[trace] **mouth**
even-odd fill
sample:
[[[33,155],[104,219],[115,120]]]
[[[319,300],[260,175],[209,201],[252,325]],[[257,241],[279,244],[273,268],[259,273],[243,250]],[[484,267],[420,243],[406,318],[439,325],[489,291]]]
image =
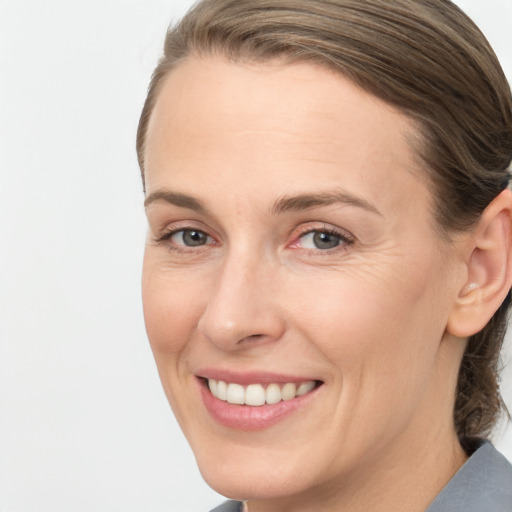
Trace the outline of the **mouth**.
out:
[[[253,407],[257,407],[276,404],[282,401],[288,401],[307,394],[321,384],[320,381],[310,380],[298,383],[292,382],[288,382],[283,384],[275,383],[262,384],[258,383],[243,385],[210,378],[205,380],[212,395],[218,399],[234,405],[244,405]]]
[[[269,375],[247,374],[243,376],[227,374],[201,377],[197,376],[203,403],[213,419],[225,427],[246,431],[264,430],[280,422],[289,416],[301,410],[311,402],[324,385],[323,381]]]

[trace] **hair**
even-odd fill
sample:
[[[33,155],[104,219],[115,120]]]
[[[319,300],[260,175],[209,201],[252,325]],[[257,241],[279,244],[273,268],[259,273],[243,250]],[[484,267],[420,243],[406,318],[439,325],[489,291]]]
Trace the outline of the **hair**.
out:
[[[264,62],[280,58],[284,63],[309,62],[333,69],[363,89],[396,108],[410,118],[416,126],[419,136],[414,145],[433,191],[435,225],[443,235],[472,229],[489,203],[508,185],[510,164],[512,157],[512,101],[510,88],[497,58],[485,37],[476,26],[458,7],[447,0],[201,0],[177,24],[169,28],[164,45],[164,53],[154,71],[138,127],[137,148],[139,163],[144,181],[144,156],[147,127],[164,78],[181,62],[191,56],[206,57],[219,54],[233,61]],[[483,330],[469,338],[460,368],[454,407],[454,422],[459,439],[489,436],[505,406],[499,392],[499,358],[507,324],[510,294]]]

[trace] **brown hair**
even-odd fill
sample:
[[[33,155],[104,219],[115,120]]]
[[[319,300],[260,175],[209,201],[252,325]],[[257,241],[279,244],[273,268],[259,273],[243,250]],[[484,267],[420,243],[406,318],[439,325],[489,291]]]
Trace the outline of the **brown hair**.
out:
[[[148,123],[163,79],[171,69],[192,54],[200,56],[218,53],[235,60],[267,61],[276,57],[283,58],[288,62],[310,61],[336,70],[369,92],[402,111],[414,121],[421,135],[417,150],[432,184],[437,225],[445,236],[451,231],[472,229],[485,208],[508,184],[508,170],[512,157],[512,102],[510,88],[492,48],[474,23],[456,6],[448,0],[202,0],[193,7],[178,24],[167,31],[163,56],[153,74],[137,132],[137,151],[143,178],[145,139]],[[454,415],[455,425],[460,439],[489,435],[504,405],[499,392],[498,375],[499,356],[505,333],[510,296],[505,301],[484,329],[470,338],[460,369]]]

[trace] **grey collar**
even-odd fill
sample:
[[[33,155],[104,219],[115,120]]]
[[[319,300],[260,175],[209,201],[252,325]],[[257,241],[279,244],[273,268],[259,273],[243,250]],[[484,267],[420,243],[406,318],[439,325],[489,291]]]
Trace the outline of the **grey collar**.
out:
[[[505,457],[498,452],[489,441],[474,441],[476,449],[464,465],[449,482],[428,508],[425,512],[512,512],[512,467]]]

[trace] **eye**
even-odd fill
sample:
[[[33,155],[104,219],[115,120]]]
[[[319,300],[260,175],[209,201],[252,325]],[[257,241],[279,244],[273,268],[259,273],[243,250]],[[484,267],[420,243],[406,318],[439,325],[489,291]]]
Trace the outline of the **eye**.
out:
[[[305,249],[320,251],[327,251],[332,250],[344,245],[349,245],[354,242],[349,236],[335,230],[325,228],[327,229],[322,229],[310,230],[300,236],[295,246]]]
[[[332,249],[336,247],[342,243],[342,240],[340,236],[335,234],[319,231],[314,231],[304,235],[300,238],[302,247],[309,249]]]
[[[170,241],[173,245],[177,246],[186,247],[197,247],[212,243],[213,241],[212,237],[211,237],[202,231],[194,229],[183,229],[171,232],[165,235],[160,241],[166,240]]]

